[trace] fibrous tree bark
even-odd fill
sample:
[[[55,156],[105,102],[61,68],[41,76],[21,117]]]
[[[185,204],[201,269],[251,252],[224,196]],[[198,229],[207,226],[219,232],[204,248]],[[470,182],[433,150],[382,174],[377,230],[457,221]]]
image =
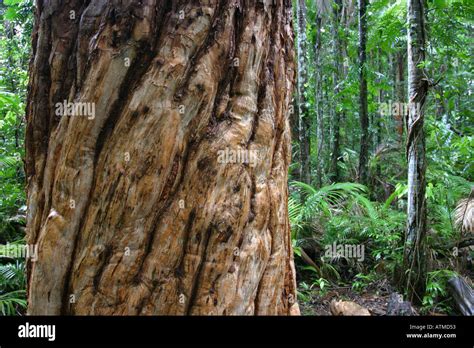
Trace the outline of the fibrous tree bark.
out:
[[[306,32],[307,18],[307,12],[305,0],[297,0],[296,12],[297,16],[297,57],[298,61],[297,66],[297,95],[298,103],[299,125],[299,132],[298,130],[300,151],[299,157],[300,163],[300,168],[299,179],[304,182],[310,184],[311,182],[310,159],[311,154],[310,153],[310,135],[311,125],[307,99],[305,92],[308,81],[307,58],[306,60],[308,45]]]
[[[425,175],[426,169],[424,124],[424,107],[428,86],[427,80],[424,76],[424,71],[421,65],[425,60],[425,44],[424,9],[423,0],[408,0],[408,46],[407,50],[408,70],[408,98],[407,143],[408,175],[407,210],[407,228],[405,241],[404,260],[402,283],[406,291],[407,296],[410,301],[421,302],[425,287],[426,275],[426,266],[423,243],[426,232],[426,199],[425,195],[426,183]]]
[[[288,115],[294,76],[291,0],[251,1],[98,0],[42,1],[37,2],[27,110],[26,166],[28,179],[27,241],[38,246],[38,260],[28,262],[28,314],[99,314],[103,315],[196,314],[289,314],[298,312],[295,295],[295,277],[287,211],[287,171],[290,160],[290,133]],[[86,105],[92,113],[78,113],[76,105]],[[71,112],[57,112],[63,103]]]
[[[366,67],[367,55],[366,51],[367,35],[367,20],[366,16],[367,4],[367,0],[358,0],[359,37],[359,113],[361,132],[360,141],[359,164],[359,181],[363,184],[368,184],[368,163],[369,141],[369,125],[368,110],[367,87],[367,71]]]

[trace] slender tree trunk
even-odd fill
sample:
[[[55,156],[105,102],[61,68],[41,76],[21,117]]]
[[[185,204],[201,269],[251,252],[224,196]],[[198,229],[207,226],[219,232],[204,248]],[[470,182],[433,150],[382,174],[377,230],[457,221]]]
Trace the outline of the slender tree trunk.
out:
[[[322,161],[324,164],[324,171],[329,174],[330,168],[330,148],[331,144],[330,139],[332,139],[332,128],[333,108],[330,107],[330,92],[329,90],[331,81],[329,75],[322,76],[323,86],[323,94],[322,98],[323,102],[322,105],[322,109],[323,121],[326,114],[326,120],[330,120],[324,124],[328,125],[324,127],[325,138],[329,140],[323,144],[323,149],[322,154],[325,155]]]
[[[395,92],[396,90],[395,99],[395,103],[398,103],[398,105],[402,105],[406,100],[406,96],[405,87],[406,89],[405,80],[405,60],[406,54],[402,51],[396,53],[396,62],[395,66],[396,72],[396,81]],[[394,114],[394,117],[396,122],[396,126],[399,142],[402,143],[404,128],[404,120],[406,116],[401,112],[406,108],[402,108],[398,107],[398,112]]]
[[[382,145],[383,116],[376,113],[377,120],[376,125],[375,148],[377,153]],[[382,74],[383,68],[383,63],[382,50],[379,48],[377,58],[378,56],[378,69],[380,74]],[[381,179],[381,162],[380,157],[377,163],[375,173],[376,178]],[[378,105],[382,105],[384,98],[384,91],[380,86],[378,96]],[[379,192],[375,192],[376,197],[381,197],[383,193],[383,190],[380,190],[380,195],[376,194]],[[376,191],[381,187],[379,186],[374,186],[374,191]],[[381,77],[378,83],[381,83]]]
[[[409,109],[407,124],[408,187],[407,215],[408,219],[404,253],[403,280],[403,285],[410,301],[421,302],[425,287],[425,276],[426,268],[424,250],[424,239],[426,231],[426,225],[425,170],[426,172],[424,121],[424,106],[428,87],[421,65],[425,59],[425,45],[426,41],[424,25],[425,21],[423,0],[408,0],[408,87]]]
[[[102,315],[195,314],[289,314],[298,312],[295,300],[295,277],[287,211],[287,171],[290,160],[290,131],[288,113],[294,76],[291,1],[277,0],[272,2],[208,1],[204,3],[167,1],[72,0],[68,1],[38,1],[34,34],[27,113],[26,161],[28,181],[27,243],[38,245],[38,261],[28,263],[28,314],[98,314]],[[76,107],[73,113],[58,112],[64,100]],[[86,103],[88,112],[78,112],[78,103]]]
[[[291,138],[296,140],[296,146],[292,148],[292,159],[293,163],[301,163],[300,158],[299,133],[299,129],[300,125],[298,101],[298,95],[297,88],[295,88],[293,96],[292,103],[290,107],[290,118]],[[292,172],[292,178],[295,180],[301,181],[300,175],[302,170],[298,169]]]
[[[366,53],[367,31],[367,23],[366,16],[367,0],[358,0],[359,22],[359,112],[361,132],[360,141],[359,164],[359,182],[366,185],[368,182],[368,162],[369,140],[369,130],[368,107],[367,90]]]
[[[307,60],[306,62],[308,42],[307,41],[306,29],[307,19],[307,12],[305,0],[297,0],[297,26],[298,30],[297,35],[297,53],[298,67],[297,86],[298,104],[300,125],[298,135],[299,133],[300,157],[300,180],[306,183],[311,184],[310,156],[310,133],[311,125],[309,111],[307,105],[308,104],[305,93],[306,88],[308,81]]]
[[[316,37],[316,41],[314,49],[315,56],[316,74],[316,82],[315,89],[316,104],[317,124],[316,128],[317,142],[316,167],[317,176],[316,181],[318,187],[322,186],[323,167],[321,162],[323,158],[322,154],[324,143],[324,122],[322,108],[322,82],[321,59],[321,39],[322,31],[321,33],[322,19],[319,13],[316,18],[316,28],[317,32]]]
[[[339,78],[342,73],[342,47],[339,32],[342,8],[342,0],[335,0],[334,13],[333,36],[334,74],[333,72],[334,94],[333,102],[332,106],[334,110],[333,123],[333,129],[331,141],[331,154],[330,177],[332,182],[338,182],[340,179],[340,173],[338,164],[340,156],[340,128],[341,114],[342,112],[340,108],[341,101],[340,96],[340,82]]]

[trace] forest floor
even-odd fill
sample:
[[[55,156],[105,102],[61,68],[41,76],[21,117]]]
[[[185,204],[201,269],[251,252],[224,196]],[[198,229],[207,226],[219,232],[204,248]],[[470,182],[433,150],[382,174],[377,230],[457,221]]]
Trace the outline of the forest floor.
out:
[[[373,283],[370,287],[366,288],[363,292],[356,292],[349,286],[339,287],[333,288],[325,292],[312,292],[310,300],[305,302],[301,301],[299,303],[302,316],[303,315],[326,316],[331,316],[330,303],[334,300],[352,301],[369,310],[372,316],[381,316],[386,315],[388,302],[390,295],[395,290],[387,280],[382,280]],[[428,313],[428,315],[446,315],[441,313],[433,312],[432,313]],[[419,308],[414,309],[419,313]]]
[[[376,316],[385,315],[387,307],[388,299],[390,295],[390,291],[383,291],[385,289],[380,289],[381,291],[376,291],[368,290],[361,293],[355,292],[350,286],[331,289],[324,293],[313,293],[309,302],[300,302],[300,308],[302,315],[312,315],[319,316],[332,315],[330,311],[330,305],[331,301],[336,300],[352,301],[362,306],[370,311],[371,315]]]

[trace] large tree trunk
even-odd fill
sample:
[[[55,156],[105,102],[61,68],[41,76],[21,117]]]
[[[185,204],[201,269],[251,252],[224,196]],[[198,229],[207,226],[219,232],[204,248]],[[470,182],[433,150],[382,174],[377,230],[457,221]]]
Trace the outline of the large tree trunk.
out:
[[[287,171],[290,160],[290,131],[288,117],[294,74],[290,0],[277,0],[273,2],[203,1],[146,0],[142,1],[96,0],[92,1],[73,0],[69,1],[38,1],[27,112],[28,244],[38,244],[39,260],[28,264],[28,314],[229,314],[297,314],[294,270],[287,212]],[[95,107],[95,117],[55,115],[56,104],[64,101],[89,103]]]
[[[423,244],[426,231],[426,206],[425,189],[426,183],[425,174],[426,170],[424,122],[424,106],[428,87],[421,65],[425,59],[425,37],[423,0],[408,0],[408,85],[409,111],[407,123],[407,144],[408,172],[407,215],[408,219],[404,253],[403,284],[409,301],[421,302],[425,287],[426,265]]]
[[[366,64],[367,58],[366,53],[367,31],[367,20],[366,16],[367,0],[358,0],[359,26],[359,114],[361,130],[359,160],[359,181],[363,184],[368,184],[368,163],[369,141],[369,124],[368,111],[367,88],[367,73]]]
[[[308,77],[307,64],[306,60],[308,43],[307,42],[306,28],[307,20],[307,13],[305,0],[297,0],[296,13],[297,11],[297,29],[297,57],[298,61],[297,72],[297,89],[298,103],[299,125],[299,129],[298,133],[299,137],[300,155],[299,154],[300,168],[299,179],[307,184],[311,184],[310,157],[310,132],[311,126],[310,117],[307,105],[307,99],[305,93]]]

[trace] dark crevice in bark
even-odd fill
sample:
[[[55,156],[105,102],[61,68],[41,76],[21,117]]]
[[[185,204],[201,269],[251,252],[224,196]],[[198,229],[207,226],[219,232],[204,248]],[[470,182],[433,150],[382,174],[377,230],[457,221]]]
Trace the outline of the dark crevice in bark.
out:
[[[258,88],[257,97],[257,112],[255,112],[253,119],[251,132],[248,140],[247,141],[247,149],[249,149],[250,145],[254,142],[259,123],[259,121],[262,112],[268,111],[263,109],[263,103],[266,96],[266,89],[269,82],[269,75],[266,64],[262,64],[260,75],[260,84]]]
[[[184,155],[181,162],[178,154],[173,161],[173,163],[182,163],[182,168],[178,175],[171,175],[173,171],[171,170],[166,180],[166,183],[162,193],[157,201],[159,202],[163,202],[157,210],[150,229],[147,233],[146,249],[142,258],[135,277],[139,277],[142,271],[145,262],[152,250],[156,236],[155,234],[162,217],[169,208],[172,202],[176,198],[176,194],[179,189],[184,178],[184,174],[186,171],[190,150],[193,144],[189,144],[185,149]]]
[[[283,132],[284,132],[285,126],[286,115],[281,115],[280,119],[275,119],[275,143],[272,155],[272,172],[273,170],[273,164],[276,163],[275,157],[278,153],[277,149],[279,148],[279,144],[281,144]],[[272,33],[277,33],[284,29],[278,27],[280,21],[274,21],[274,28],[272,29]],[[274,60],[275,54],[270,54],[268,63],[269,67],[274,65]],[[275,42],[275,36],[271,35],[271,47],[278,47]],[[271,70],[272,76],[272,82],[277,81],[278,77],[275,75],[275,71],[273,69]],[[276,18],[276,14],[272,15]],[[277,90],[276,93],[280,93]],[[276,11],[276,9],[273,10]]]
[[[94,293],[98,291],[100,281],[103,273],[106,267],[109,263],[113,255],[113,248],[109,245],[107,245],[104,250],[100,255],[101,262],[96,274],[94,275],[93,280],[93,285]]]
[[[189,301],[187,303],[185,313],[186,315],[190,315],[194,302],[195,302],[200,283],[200,279],[202,274],[202,270],[203,266],[207,259],[207,250],[209,245],[210,237],[212,233],[214,226],[211,224],[206,231],[204,235],[204,240],[203,242],[204,246],[203,251],[200,256],[200,261],[197,268],[196,274],[191,286],[190,293]]]
[[[182,279],[185,275],[184,264],[184,259],[186,254],[186,250],[190,235],[196,216],[196,208],[193,208],[191,211],[185,226],[184,232],[184,236],[180,259],[177,267],[175,270],[175,275],[178,279],[178,284],[177,289],[179,294],[184,294],[185,291]]]
[[[182,277],[184,274],[184,257],[186,253],[187,244],[189,239],[191,229],[192,229],[194,221],[196,217],[196,208],[193,208],[190,213],[184,229],[185,234],[184,236],[182,249],[180,261],[179,260],[178,266],[175,271],[175,273],[178,277]]]
[[[225,29],[225,23],[223,23],[223,19],[225,16],[222,10],[228,7],[226,3],[230,0],[222,0],[218,2],[211,21],[211,26],[207,33],[206,38],[190,59],[186,67],[183,78],[180,82],[175,94],[175,100],[179,100],[185,95],[186,91],[189,86],[189,81],[196,69],[197,65],[196,63],[205,55],[207,50],[212,46],[212,43],[216,41],[216,37],[219,33]],[[204,14],[198,10],[198,16],[202,16]],[[224,6],[221,5],[225,2]]]
[[[232,103],[228,101],[223,117],[218,117],[222,115],[217,115],[217,110],[227,89],[229,98],[231,98],[234,87],[239,76],[239,67],[233,64],[239,49],[243,34],[241,29],[243,25],[244,17],[240,6],[236,4],[236,8],[234,13],[232,31],[233,29],[233,35],[231,35],[231,39],[229,53],[228,51],[226,66],[229,67],[229,71],[225,74],[224,78],[219,81],[212,113],[208,128],[210,130],[215,130],[219,122],[229,121],[230,119],[229,114],[232,107]]]

